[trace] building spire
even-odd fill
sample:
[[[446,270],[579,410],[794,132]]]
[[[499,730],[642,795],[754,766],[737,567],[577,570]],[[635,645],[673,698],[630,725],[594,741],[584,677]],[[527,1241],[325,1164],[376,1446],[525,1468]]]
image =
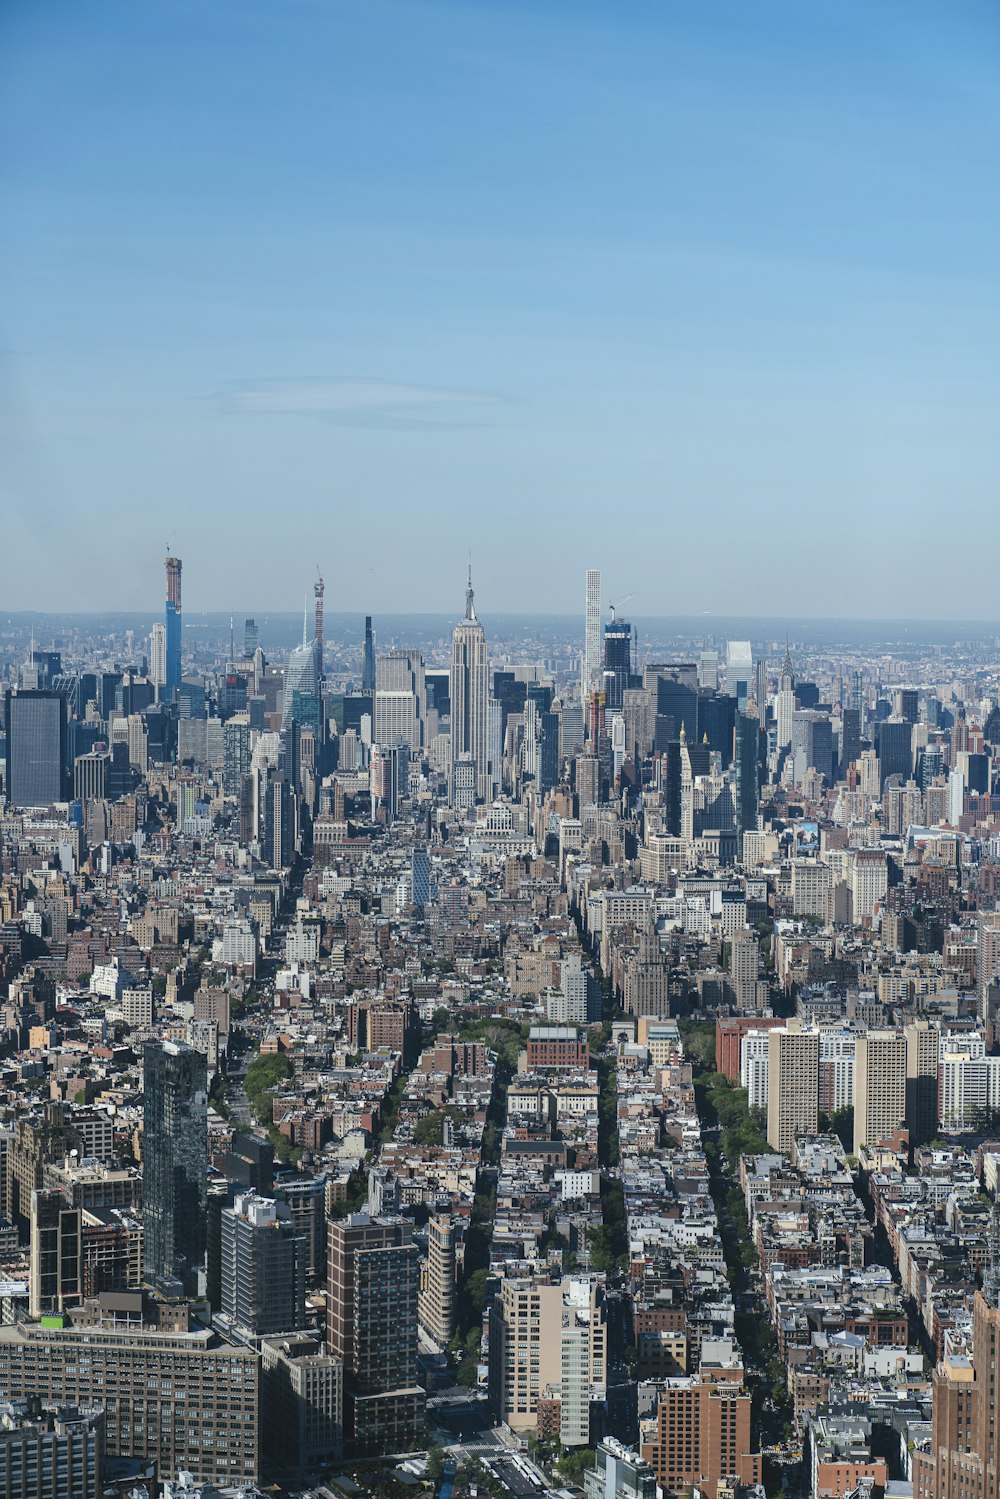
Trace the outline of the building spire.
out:
[[[470,558],[468,569],[468,573],[466,595],[466,604],[465,619],[470,621],[476,618],[474,606],[474,595],[472,583],[471,562]]]
[[[307,594],[304,603],[302,645],[307,646],[308,642],[307,635],[308,613],[308,596]]]

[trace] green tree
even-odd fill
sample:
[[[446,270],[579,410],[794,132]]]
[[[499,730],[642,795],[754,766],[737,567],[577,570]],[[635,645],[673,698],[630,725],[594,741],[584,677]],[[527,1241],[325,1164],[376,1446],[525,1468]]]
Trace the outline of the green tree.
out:
[[[429,1448],[426,1468],[427,1476],[437,1482],[443,1477],[444,1470],[445,1454],[443,1448],[436,1445]]]
[[[595,1460],[594,1450],[589,1448],[583,1448],[564,1451],[559,1460],[559,1471],[566,1480],[578,1486],[582,1485],[583,1476],[586,1471],[594,1466]]]
[[[427,1147],[442,1145],[443,1139],[444,1113],[438,1110],[423,1116],[417,1120],[413,1132],[415,1144]]]

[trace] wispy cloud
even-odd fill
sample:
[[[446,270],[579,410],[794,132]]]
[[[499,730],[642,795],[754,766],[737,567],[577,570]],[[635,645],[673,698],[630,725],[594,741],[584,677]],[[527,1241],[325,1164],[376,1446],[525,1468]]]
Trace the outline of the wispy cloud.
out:
[[[224,410],[237,414],[317,417],[343,426],[409,429],[459,428],[489,425],[506,399],[492,392],[453,389],[388,381],[345,377],[335,378],[264,380],[236,384],[222,393],[219,401]]]

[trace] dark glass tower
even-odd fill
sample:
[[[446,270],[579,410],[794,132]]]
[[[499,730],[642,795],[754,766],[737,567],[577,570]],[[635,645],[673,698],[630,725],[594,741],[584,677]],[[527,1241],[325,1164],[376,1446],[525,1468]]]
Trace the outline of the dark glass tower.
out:
[[[64,697],[56,691],[23,690],[16,693],[7,692],[5,702],[5,728],[7,744],[7,800],[10,805],[21,807],[44,807],[66,799],[66,712]]]
[[[375,663],[374,642],[371,617],[366,615],[365,624],[365,634],[362,658],[361,685],[363,693],[375,693]]]
[[[759,760],[760,728],[757,716],[738,712],[735,720],[734,753],[736,816],[740,855],[742,856],[743,834],[757,828],[759,788]]]
[[[604,626],[604,683],[607,712],[616,711],[622,707],[624,690],[630,685],[631,671],[631,625],[626,621],[616,619]]]
[[[912,771],[912,726],[908,721],[888,720],[880,724],[877,731],[877,747],[880,775],[880,789],[884,789],[887,780],[894,775],[899,775],[904,782],[909,779]]]
[[[173,1294],[199,1292],[206,1252],[207,1180],[207,1061],[204,1054],[180,1042],[145,1042],[143,1054],[144,1070],[143,1158],[144,1274],[148,1281]]]

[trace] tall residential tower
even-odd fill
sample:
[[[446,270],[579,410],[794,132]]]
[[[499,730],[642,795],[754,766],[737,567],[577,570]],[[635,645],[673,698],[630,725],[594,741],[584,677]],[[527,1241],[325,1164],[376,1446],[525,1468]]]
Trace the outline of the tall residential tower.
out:
[[[599,569],[591,569],[587,571],[586,584],[585,629],[585,645],[582,675],[582,699],[585,705],[593,692],[602,688],[601,632],[600,595],[601,589],[601,575]]]
[[[181,680],[181,580],[182,564],[180,559],[168,555],[166,559],[166,591],[165,614],[166,643],[165,700],[169,702],[175,699]]]

